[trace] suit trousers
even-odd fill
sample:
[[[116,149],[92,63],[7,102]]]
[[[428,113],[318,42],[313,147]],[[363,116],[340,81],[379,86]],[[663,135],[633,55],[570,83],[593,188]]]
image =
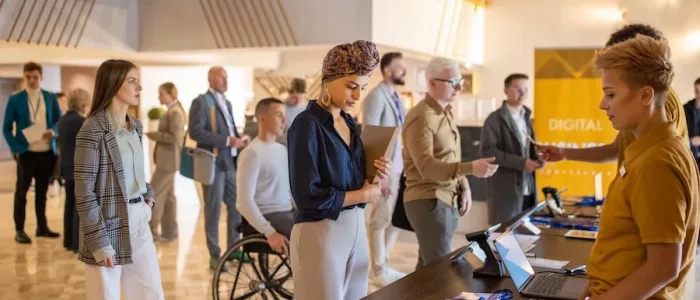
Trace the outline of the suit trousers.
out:
[[[109,268],[102,266],[86,265],[85,271],[86,299],[95,300],[120,300],[121,294],[120,283],[123,287],[125,300],[163,300],[164,296],[155,245],[148,224],[151,214],[151,209],[143,200],[141,202],[133,204],[127,204],[129,228],[133,263],[126,265],[120,265]]]
[[[66,180],[65,185],[64,224],[64,249],[79,251],[79,218],[76,207],[75,192],[74,193],[75,184],[75,180]]]
[[[363,208],[356,208],[341,211],[337,220],[325,219],[321,221],[298,223],[293,226],[290,243],[291,261],[292,265],[294,289],[294,299],[313,300],[356,300],[366,296],[368,287],[368,250]]]
[[[151,233],[155,236],[160,236],[166,239],[173,239],[178,237],[177,210],[177,203],[175,193],[175,178],[176,172],[164,171],[156,166],[155,170],[151,179],[151,185],[153,186],[156,204],[153,211],[153,216],[150,222]],[[160,225],[160,232],[158,229]]]
[[[226,205],[227,215],[227,249],[240,239],[240,235],[238,227],[241,222],[241,216],[236,207],[236,169],[226,171],[216,171],[213,183],[210,185],[203,185],[204,201],[205,235],[210,256],[219,258],[221,254],[221,249],[219,245],[219,224],[222,202]]]
[[[427,199],[423,200],[416,200],[405,202],[405,208],[406,214],[416,234],[419,246],[417,269],[443,257],[451,252],[451,243],[453,236],[458,224],[459,212],[457,209],[438,199]]]
[[[37,220],[37,231],[43,231],[48,229],[46,214],[46,209],[47,193],[50,177],[53,172],[53,168],[55,160],[55,156],[51,150],[44,152],[27,152],[20,154],[17,160],[17,178],[16,189],[14,197],[14,218],[16,230],[24,230],[26,211],[27,193],[31,185],[33,178],[35,181],[35,212]]]
[[[398,195],[399,185],[401,179],[402,173],[392,173],[389,178],[390,193],[388,197],[384,197],[378,200],[375,204],[369,205],[366,208],[367,229],[369,244],[371,264],[370,264],[372,272],[376,275],[381,275],[387,266],[388,262],[388,255],[396,241],[399,233],[399,229],[393,226],[391,222]]]

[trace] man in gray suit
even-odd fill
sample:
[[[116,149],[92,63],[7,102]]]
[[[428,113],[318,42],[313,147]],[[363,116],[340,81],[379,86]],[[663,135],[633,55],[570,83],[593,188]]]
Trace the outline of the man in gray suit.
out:
[[[482,130],[480,149],[482,157],[495,157],[499,168],[493,176],[487,179],[487,196],[489,224],[496,224],[501,223],[534,206],[537,202],[537,193],[534,173],[536,169],[543,167],[544,163],[538,156],[533,143],[529,140],[528,135],[534,139],[534,134],[531,117],[531,110],[524,105],[528,90],[528,76],[524,74],[511,74],[504,81],[504,91],[507,97],[501,108],[493,112],[487,117]]]
[[[227,247],[231,247],[239,238],[238,226],[241,221],[240,215],[236,208],[236,160],[239,150],[247,145],[251,138],[239,135],[233,116],[231,103],[224,97],[227,90],[227,74],[224,68],[216,66],[210,69],[208,74],[209,90],[194,100],[191,106],[189,114],[189,133],[191,138],[197,142],[197,147],[213,152],[216,156],[216,165],[214,181],[211,185],[203,185],[204,199],[205,229],[207,244],[210,254],[210,266],[213,270],[218,263],[221,253],[218,241],[218,228],[222,202],[227,206]],[[242,253],[238,252],[226,260],[243,259]]]
[[[390,191],[385,199],[380,200],[374,205],[369,205],[366,211],[367,216],[369,243],[371,258],[371,280],[374,285],[382,287],[402,278],[405,274],[387,266],[388,260],[388,254],[398,237],[399,229],[391,225],[391,219],[397,199],[400,181],[403,169],[400,140],[396,144],[397,150],[392,160],[392,173],[389,178]],[[396,90],[396,86],[405,84],[406,69],[401,53],[394,52],[384,54],[380,62],[380,67],[383,77],[383,81],[367,95],[363,102],[362,124],[367,125],[391,127],[401,127],[405,116],[405,110],[401,100]]]

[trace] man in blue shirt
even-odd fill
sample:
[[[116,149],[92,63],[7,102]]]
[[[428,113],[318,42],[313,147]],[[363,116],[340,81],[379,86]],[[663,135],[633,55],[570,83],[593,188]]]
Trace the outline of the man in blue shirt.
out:
[[[403,169],[403,161],[401,155],[401,142],[399,138],[396,147],[397,151],[392,159],[392,169],[389,179],[389,194],[374,205],[369,207],[366,218],[370,252],[370,265],[371,269],[370,276],[373,284],[379,287],[386,286],[406,275],[388,266],[388,254],[398,237],[399,230],[390,223],[396,203]],[[380,69],[383,79],[367,96],[363,101],[362,124],[367,125],[389,127],[402,127],[405,116],[405,109],[396,87],[405,84],[406,68],[401,52],[390,52],[383,55],[380,61]]]
[[[48,227],[46,216],[46,196],[50,178],[56,158],[56,138],[57,124],[61,114],[56,95],[41,89],[42,73],[43,69],[38,63],[30,62],[24,65],[23,74],[26,88],[10,97],[6,107],[3,123],[3,135],[12,152],[17,157],[17,183],[14,198],[14,217],[16,233],[15,240],[21,244],[31,244],[31,238],[24,232],[24,227],[26,212],[26,195],[29,189],[33,178],[35,179],[35,208],[37,220],[36,237],[58,238],[59,234],[51,231]]]
[[[691,149],[696,159],[696,161],[700,166],[700,77],[694,83],[695,98],[690,100],[684,105],[684,109],[686,116],[686,118]]]

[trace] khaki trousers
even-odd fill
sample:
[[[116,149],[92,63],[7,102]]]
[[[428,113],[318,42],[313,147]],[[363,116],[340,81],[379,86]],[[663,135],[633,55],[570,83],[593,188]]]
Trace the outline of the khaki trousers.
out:
[[[298,223],[293,226],[291,238],[291,255],[294,289],[294,299],[303,300],[356,300],[366,296],[368,287],[368,255],[364,211],[360,207],[342,211],[336,221],[328,219],[315,222]]]
[[[173,239],[178,237],[177,210],[177,205],[174,191],[175,187],[175,172],[164,171],[156,167],[151,180],[151,184],[154,190],[156,204],[153,210],[153,216],[149,224],[153,236],[160,236],[166,239]],[[158,230],[160,225],[160,233]]]
[[[400,230],[392,225],[391,221],[398,196],[399,187],[402,173],[392,173],[389,178],[390,196],[379,199],[375,204],[366,206],[367,231],[368,235],[370,253],[371,271],[378,276],[382,274],[387,267],[389,254],[395,243],[398,237]]]

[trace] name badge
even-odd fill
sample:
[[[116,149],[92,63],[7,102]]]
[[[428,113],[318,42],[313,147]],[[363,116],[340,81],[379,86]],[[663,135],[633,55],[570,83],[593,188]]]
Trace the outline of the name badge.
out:
[[[624,177],[626,173],[626,170],[624,166],[621,166],[619,169],[619,173],[621,177]]]

